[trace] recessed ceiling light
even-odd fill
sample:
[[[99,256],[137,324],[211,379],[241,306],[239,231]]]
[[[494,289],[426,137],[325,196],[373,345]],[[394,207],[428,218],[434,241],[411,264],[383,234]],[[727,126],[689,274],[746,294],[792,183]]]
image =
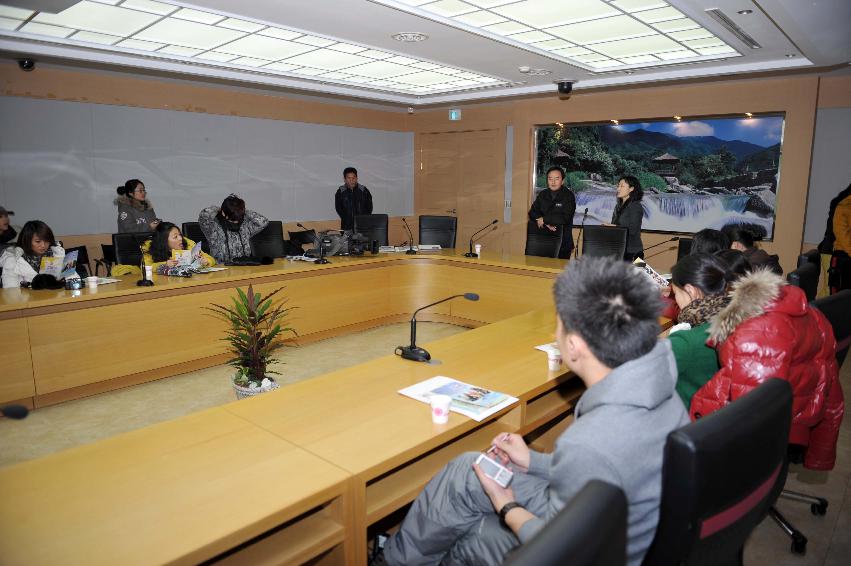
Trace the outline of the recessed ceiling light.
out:
[[[742,9],[744,10],[739,10],[737,13],[740,15],[749,15],[753,13],[753,10],[749,9]]]
[[[427,34],[419,32],[401,32],[392,35],[391,37],[395,40],[401,42],[409,42],[413,43],[420,42],[427,40],[429,37]]]
[[[532,76],[543,76],[548,75],[552,73],[550,70],[541,68],[530,68],[527,74],[531,75]]]

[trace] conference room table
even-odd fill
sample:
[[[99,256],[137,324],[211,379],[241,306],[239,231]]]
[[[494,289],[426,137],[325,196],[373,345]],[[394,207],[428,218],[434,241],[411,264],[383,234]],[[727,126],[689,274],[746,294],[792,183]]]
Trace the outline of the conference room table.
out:
[[[0,313],[29,325],[36,396],[50,395],[40,380],[61,391],[123,380],[123,366],[100,348],[112,346],[130,350],[125,338],[139,335],[119,321],[151,329],[165,323],[165,337],[173,344],[174,326],[194,329],[191,347],[172,357],[166,354],[141,369],[149,376],[221,357],[220,326],[199,319],[202,304],[226,301],[236,286],[254,285],[261,293],[285,284],[287,298],[299,313],[293,322],[303,336],[322,337],[409,318],[415,308],[453,294],[477,291],[480,301],[454,300],[434,308],[426,318],[470,326],[471,330],[426,345],[433,363],[410,362],[393,354],[389,343],[387,356],[285,386],[273,391],[0,470],[0,550],[8,564],[191,564],[205,561],[260,564],[300,563],[365,564],[367,555],[367,531],[407,505],[441,466],[463,451],[485,449],[497,433],[520,432],[545,449],[568,423],[583,386],[567,368],[549,372],[546,355],[534,347],[554,340],[555,318],[550,287],[565,263],[554,259],[494,255],[472,260],[448,250],[439,254],[410,256],[390,254],[357,258],[335,258],[326,266],[280,261],[270,266],[238,268],[180,281],[157,277],[155,288],[138,288],[130,281],[70,298],[57,291],[38,297],[4,296]],[[452,412],[447,424],[432,424],[429,406],[398,394],[399,390],[439,374],[518,397],[519,402],[479,422]],[[37,361],[48,334],[63,343],[51,352],[74,358],[66,384],[42,369],[52,367]],[[94,350],[95,379],[80,386],[79,355],[73,348]],[[61,341],[72,327],[79,336]]]

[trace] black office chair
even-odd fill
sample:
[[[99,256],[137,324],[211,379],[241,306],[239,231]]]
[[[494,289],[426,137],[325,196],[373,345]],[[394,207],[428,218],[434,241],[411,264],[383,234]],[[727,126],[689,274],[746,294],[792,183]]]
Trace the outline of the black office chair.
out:
[[[368,215],[355,215],[355,231],[363,235],[366,242],[378,241],[380,246],[385,246],[389,245],[388,228],[388,214],[370,214]]]
[[[821,265],[821,261],[820,252],[816,249],[812,249],[799,255],[797,262],[796,268],[799,268],[803,265],[807,263],[812,263],[816,265],[820,269]]]
[[[439,245],[443,248],[454,249],[456,245],[457,217],[452,216],[419,215],[419,244],[435,244]]]
[[[555,233],[545,228],[538,228],[537,224],[533,221],[527,222],[527,235],[524,255],[531,256],[557,258],[561,244],[563,231],[559,229]]]
[[[841,368],[851,344],[851,290],[845,290],[835,294],[812,301],[812,306],[820,310],[831,324],[837,344],[836,349],[837,365]],[[780,513],[773,507],[770,511],[771,517],[792,540],[792,552],[803,554],[806,550],[807,538]],[[826,514],[829,502],[824,498],[784,489],[780,496],[784,498],[810,504],[811,513],[820,517]],[[789,446],[789,463],[802,463],[805,455],[805,447],[793,445]]]
[[[680,238],[678,241],[678,246],[677,261],[678,261],[689,254],[691,250],[693,239],[689,238]]]
[[[139,266],[142,260],[142,253],[140,247],[144,242],[153,237],[153,232],[146,232],[142,233],[121,233],[113,234],[112,238],[115,255],[116,264]]]
[[[578,494],[538,533],[531,540],[508,555],[504,566],[561,566],[567,564],[574,566],[623,566],[626,562],[627,501],[623,492],[620,488],[599,480],[592,480],[586,484]]]
[[[784,380],[772,378],[727,406],[669,434],[665,448],[662,475],[662,492],[658,525],[654,540],[643,562],[644,566],[668,566],[674,564],[686,566],[742,564],[743,545],[751,532],[763,519],[783,487],[787,471],[786,456],[792,409],[792,392],[789,383]]]
[[[816,298],[820,269],[818,265],[811,263],[805,263],[787,275],[787,280],[789,284],[799,287],[804,290],[808,300],[811,301]]]
[[[197,243],[201,242],[202,250],[206,253],[210,253],[208,241],[200,226],[200,222],[183,222],[181,229],[183,236]]]
[[[79,276],[83,278],[87,277],[94,272],[92,272],[91,266],[86,246],[77,246],[79,247],[66,248],[65,250],[66,254],[75,251],[79,252],[78,253],[76,265],[76,270]]]
[[[309,245],[313,248],[318,247],[316,231],[312,229],[309,230],[297,231],[288,231],[289,239],[290,244],[299,248],[303,252],[304,250],[303,245]]]
[[[609,257],[617,259],[623,259],[626,250],[627,234],[627,230],[625,227],[613,226],[603,226],[593,225],[591,226],[585,226],[583,233],[582,252],[582,256],[597,257]]]
[[[101,244],[102,258],[99,259],[95,259],[95,274],[96,276],[100,267],[104,267],[104,276],[109,276],[112,268],[116,263],[115,248],[114,244]]]
[[[285,256],[283,232],[283,226],[281,221],[269,221],[268,225],[260,232],[255,235],[251,238],[251,243],[253,254],[258,257],[263,257],[280,258]]]

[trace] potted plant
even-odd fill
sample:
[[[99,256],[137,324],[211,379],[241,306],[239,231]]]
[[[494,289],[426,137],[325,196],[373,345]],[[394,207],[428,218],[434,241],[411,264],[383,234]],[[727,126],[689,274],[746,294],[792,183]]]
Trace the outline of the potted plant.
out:
[[[297,337],[297,333],[293,328],[282,326],[292,307],[285,307],[286,300],[273,305],[273,296],[284,289],[279,288],[265,296],[255,292],[250,284],[246,292],[237,287],[238,296],[232,298],[233,307],[214,304],[205,308],[229,325],[224,338],[229,344],[229,351],[235,356],[226,362],[237,369],[232,381],[238,399],[256,395],[280,387],[269,374],[280,374],[268,369],[268,365],[273,359],[271,354],[285,345],[284,337],[288,332]]]

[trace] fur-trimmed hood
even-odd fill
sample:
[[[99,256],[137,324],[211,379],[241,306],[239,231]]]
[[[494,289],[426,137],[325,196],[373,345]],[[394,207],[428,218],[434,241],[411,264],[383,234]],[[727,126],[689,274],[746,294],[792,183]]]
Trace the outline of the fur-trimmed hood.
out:
[[[767,270],[758,269],[742,277],[733,286],[730,303],[718,313],[711,323],[709,334],[709,343],[716,344],[723,342],[731,335],[738,325],[747,320],[763,314],[781,295],[786,284],[781,277]],[[797,305],[793,297],[789,297],[791,304],[783,306],[802,313],[806,310],[806,297],[803,305]]]
[[[153,208],[151,202],[147,199],[140,201],[136,199],[133,199],[125,195],[120,195],[114,199],[114,204],[117,206],[122,205],[131,207],[140,210],[147,210]]]

